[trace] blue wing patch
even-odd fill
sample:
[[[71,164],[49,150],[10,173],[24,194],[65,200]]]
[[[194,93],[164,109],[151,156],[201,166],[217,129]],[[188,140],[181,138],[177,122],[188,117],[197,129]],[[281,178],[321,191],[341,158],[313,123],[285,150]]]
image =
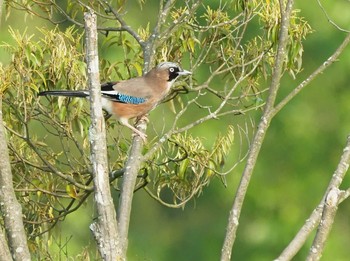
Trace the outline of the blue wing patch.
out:
[[[138,97],[133,96],[124,94],[118,93],[115,91],[107,92],[109,91],[102,91],[102,95],[111,100],[115,102],[117,102],[129,104],[141,104],[147,101],[147,99],[146,98]]]
[[[117,94],[118,98],[119,98],[118,100],[123,103],[134,104],[140,104],[145,102],[146,100],[145,98],[137,97],[132,96],[123,94]]]
[[[101,85],[101,92],[103,96],[115,102],[118,102],[128,104],[133,104],[138,105],[136,104],[141,104],[147,101],[147,98],[137,97],[120,93],[114,89],[114,86],[119,83],[117,82],[108,82]]]

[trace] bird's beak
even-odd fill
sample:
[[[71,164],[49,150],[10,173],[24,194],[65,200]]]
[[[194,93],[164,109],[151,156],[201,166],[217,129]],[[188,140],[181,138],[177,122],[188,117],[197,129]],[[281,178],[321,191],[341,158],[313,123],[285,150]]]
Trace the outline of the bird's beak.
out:
[[[192,74],[192,72],[185,70],[178,72],[179,75],[185,75],[183,76],[190,75]]]

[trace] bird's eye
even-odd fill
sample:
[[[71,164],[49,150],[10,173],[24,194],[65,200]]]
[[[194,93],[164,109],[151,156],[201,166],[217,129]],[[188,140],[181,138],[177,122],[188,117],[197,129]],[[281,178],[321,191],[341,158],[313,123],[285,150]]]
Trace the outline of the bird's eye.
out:
[[[175,71],[176,70],[172,67],[170,67],[169,69],[169,73],[170,71],[171,73]]]

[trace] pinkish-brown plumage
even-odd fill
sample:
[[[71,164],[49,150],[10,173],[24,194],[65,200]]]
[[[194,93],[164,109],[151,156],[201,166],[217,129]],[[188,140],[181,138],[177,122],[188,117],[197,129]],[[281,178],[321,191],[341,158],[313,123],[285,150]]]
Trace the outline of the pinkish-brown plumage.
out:
[[[145,141],[147,136],[146,134],[138,130],[133,126],[129,124],[128,120],[134,118],[143,116],[153,109],[168,93],[172,85],[179,76],[192,74],[191,72],[181,69],[176,63],[168,62],[163,62],[143,76],[134,78],[128,80],[108,83],[101,85],[102,103],[105,110],[112,114],[124,125],[130,128],[136,133]],[[89,96],[89,91],[86,90],[78,91],[58,90],[60,91],[48,91],[40,92],[39,95],[69,96],[72,97],[85,97]]]

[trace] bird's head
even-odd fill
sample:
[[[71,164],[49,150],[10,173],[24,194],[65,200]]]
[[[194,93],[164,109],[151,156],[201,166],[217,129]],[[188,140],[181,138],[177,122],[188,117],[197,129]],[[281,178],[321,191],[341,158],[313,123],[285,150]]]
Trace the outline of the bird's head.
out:
[[[159,64],[155,69],[157,72],[158,73],[164,75],[164,76],[168,82],[174,82],[179,76],[184,75],[184,76],[192,74],[190,71],[184,70],[176,63],[170,62],[163,62]]]

